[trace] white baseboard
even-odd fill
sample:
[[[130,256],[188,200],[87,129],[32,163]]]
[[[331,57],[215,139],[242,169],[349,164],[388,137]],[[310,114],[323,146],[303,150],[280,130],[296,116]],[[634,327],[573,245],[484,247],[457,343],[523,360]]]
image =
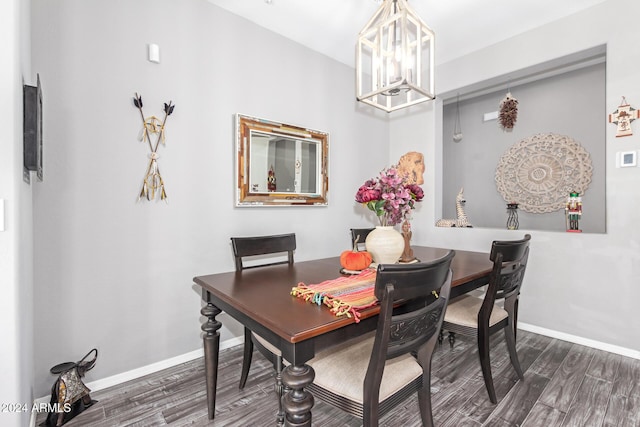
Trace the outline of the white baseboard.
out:
[[[203,356],[203,348],[197,350],[138,368],[119,374],[87,383],[87,387],[93,391],[97,391],[120,384],[153,373],[175,366],[182,363],[188,362]],[[244,342],[244,337],[241,336],[226,340],[220,343],[220,351],[240,344]]]
[[[167,359],[125,372],[101,379],[95,380],[85,385],[93,392],[124,383],[144,376],[153,373],[202,357],[204,353],[203,349],[199,349],[194,351]],[[244,343],[244,337],[240,336],[220,342],[220,351]],[[50,395],[34,399],[35,404],[46,403],[50,401]],[[30,420],[30,427],[35,427],[37,413],[32,413]]]
[[[523,330],[558,339],[590,347],[631,358],[640,359],[640,351],[634,350],[597,341],[569,334],[532,325],[520,322],[518,322],[518,328]]]
[[[96,391],[111,387],[153,373],[196,359],[203,356],[203,350],[200,349],[171,358],[109,377],[97,380],[86,384],[89,389]],[[519,322],[517,328],[530,332],[586,346],[636,359],[640,359],[640,351],[630,349],[605,343],[557,331]],[[241,344],[245,338],[241,336],[220,342],[220,350],[226,349]],[[46,403],[50,401],[50,396],[46,396],[35,399],[33,403]],[[35,427],[36,412],[31,414],[30,427]]]

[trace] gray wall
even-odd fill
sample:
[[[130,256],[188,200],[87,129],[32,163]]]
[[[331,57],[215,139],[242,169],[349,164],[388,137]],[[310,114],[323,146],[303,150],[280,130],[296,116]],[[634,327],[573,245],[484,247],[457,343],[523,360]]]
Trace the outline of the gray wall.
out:
[[[86,377],[89,382],[200,349],[200,295],[191,282],[194,276],[234,269],[229,236],[295,232],[298,238],[296,260],[336,255],[350,246],[349,227],[373,224],[366,210],[354,203],[354,194],[363,181],[388,164],[388,117],[356,105],[353,70],[201,0],[78,1],[70,0],[33,0],[33,59],[44,86],[45,182],[35,186],[35,227],[36,389],[39,396],[47,394],[53,380],[47,369],[59,362],[78,359],[94,346],[101,350],[97,365]],[[234,114],[238,113],[324,130],[330,133],[329,160],[329,207],[261,208],[234,209]],[[163,103],[172,100],[177,106],[168,121],[166,146],[159,147],[159,163],[169,196],[168,202],[136,202],[148,159],[148,147],[137,140],[141,117],[131,102],[135,91],[143,96],[145,115],[161,115]],[[223,315],[222,341],[242,333],[239,327]],[[146,61],[146,44],[159,43],[161,64]],[[367,162],[358,161],[366,151]]]
[[[35,75],[31,75],[30,58],[29,15],[30,1],[9,0],[0,4],[0,57],[4,60],[0,70],[0,167],[0,197],[4,202],[3,221],[4,231],[0,231],[0,316],[2,347],[0,354],[0,374],[5,386],[0,389],[0,404],[26,404],[29,410],[12,412],[0,411],[0,425],[11,427],[28,425],[30,414],[30,404],[34,396],[33,383],[33,341],[34,337],[33,314],[33,254],[32,187],[23,181],[23,107],[22,103],[23,83],[35,85]]]
[[[464,250],[489,250],[492,240],[521,236],[528,231],[532,234],[531,253],[520,302],[519,327],[640,358],[640,343],[634,334],[640,327],[637,305],[640,295],[637,278],[640,273],[640,228],[637,221],[640,208],[640,168],[615,168],[616,151],[640,150],[640,130],[638,121],[633,122],[634,136],[616,139],[614,124],[607,124],[605,141],[606,199],[606,233],[571,233],[521,229],[517,232],[496,228],[455,229],[435,227],[435,221],[442,216],[442,143],[450,138],[442,129],[442,102],[438,100],[427,108],[403,112],[393,118],[390,124],[391,152],[392,159],[418,144],[425,155],[425,182],[426,196],[412,223],[413,239],[419,243]],[[640,87],[635,70],[640,62],[640,49],[629,48],[629,40],[640,38],[640,29],[636,22],[640,12],[640,2],[628,0],[610,0],[586,10],[437,66],[437,93],[455,93],[456,89],[599,46],[607,45],[606,100],[604,113],[610,113],[618,107],[622,94],[634,105],[640,104]]]
[[[474,227],[505,228],[507,217],[506,204],[495,183],[495,172],[501,157],[509,148],[523,139],[539,133],[552,133],[569,136],[578,142],[590,155],[593,168],[592,181],[587,191],[582,195],[583,211],[580,227],[584,232],[605,233],[605,128],[607,120],[605,94],[605,64],[602,63],[523,85],[511,87],[511,94],[519,100],[517,121],[512,131],[503,131],[496,120],[483,122],[483,114],[498,110],[500,100],[505,96],[506,90],[460,101],[460,116],[463,139],[457,144],[452,140],[456,111],[456,102],[451,103],[443,107],[443,218],[456,218],[455,198],[460,188],[464,187],[466,202],[465,211]],[[566,231],[564,210],[541,214],[529,213],[519,209],[519,227],[532,230]]]

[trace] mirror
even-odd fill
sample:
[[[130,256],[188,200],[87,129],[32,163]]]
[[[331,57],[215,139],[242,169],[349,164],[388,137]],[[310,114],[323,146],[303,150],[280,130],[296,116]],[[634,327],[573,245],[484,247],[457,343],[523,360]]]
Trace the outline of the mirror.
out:
[[[237,114],[236,126],[237,130],[236,147],[237,154],[236,169],[237,177],[236,206],[272,206],[327,205],[328,179],[328,133],[305,128]]]

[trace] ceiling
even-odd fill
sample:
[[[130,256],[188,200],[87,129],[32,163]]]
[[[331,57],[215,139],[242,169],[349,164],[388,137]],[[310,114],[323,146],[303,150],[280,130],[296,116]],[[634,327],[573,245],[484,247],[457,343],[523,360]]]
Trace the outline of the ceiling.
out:
[[[511,37],[515,35],[603,2],[606,0],[456,0],[409,0],[409,4],[436,34],[436,63],[442,63]],[[366,24],[379,6],[380,0],[208,0],[209,2],[350,66],[354,66],[356,40],[359,32]]]

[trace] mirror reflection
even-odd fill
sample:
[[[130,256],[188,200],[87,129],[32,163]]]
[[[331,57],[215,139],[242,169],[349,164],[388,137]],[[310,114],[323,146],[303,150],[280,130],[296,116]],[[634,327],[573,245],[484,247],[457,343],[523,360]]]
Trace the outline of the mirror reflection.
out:
[[[237,162],[238,182],[236,206],[289,205],[326,205],[328,185],[327,165],[328,153],[328,133],[237,114]]]
[[[279,192],[309,194],[319,194],[320,174],[320,141],[314,140],[303,140],[256,131],[251,131],[250,156],[251,160],[250,177],[251,193]]]

